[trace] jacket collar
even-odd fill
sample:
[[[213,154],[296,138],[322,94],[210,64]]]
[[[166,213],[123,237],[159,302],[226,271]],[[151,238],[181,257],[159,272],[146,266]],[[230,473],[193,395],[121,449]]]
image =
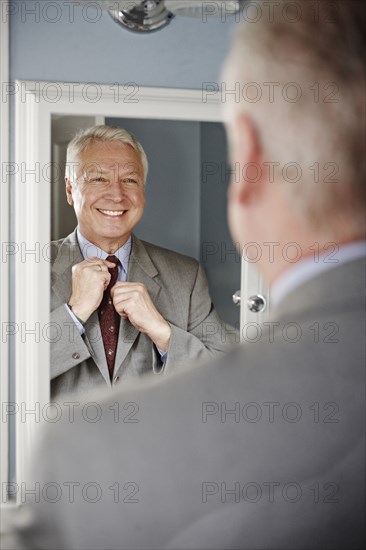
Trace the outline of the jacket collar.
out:
[[[344,311],[351,307],[365,307],[365,287],[366,259],[362,258],[345,263],[319,274],[288,293],[273,309],[270,316],[272,318],[280,318],[295,319],[299,314],[302,316],[306,314],[315,315],[319,315],[319,307],[329,315],[334,311],[334,314]]]

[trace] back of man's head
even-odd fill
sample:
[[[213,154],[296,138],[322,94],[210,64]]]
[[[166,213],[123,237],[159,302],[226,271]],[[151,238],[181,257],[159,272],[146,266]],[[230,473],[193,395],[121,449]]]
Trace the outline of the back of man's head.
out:
[[[327,224],[352,237],[363,235],[365,218],[365,202],[364,183],[366,175],[364,154],[365,138],[365,83],[366,13],[364,1],[344,0],[331,2],[300,0],[290,2],[280,1],[274,3],[262,1],[256,2],[256,18],[250,22],[246,20],[238,30],[224,72],[224,81],[229,91],[240,83],[240,101],[233,101],[233,95],[227,96],[226,116],[229,122],[239,113],[246,113],[254,121],[267,161],[273,163],[277,181],[284,184],[296,212],[308,223],[321,229]]]

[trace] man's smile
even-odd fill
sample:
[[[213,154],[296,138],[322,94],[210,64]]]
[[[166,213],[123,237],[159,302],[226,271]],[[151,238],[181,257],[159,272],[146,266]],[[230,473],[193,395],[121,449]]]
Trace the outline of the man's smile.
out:
[[[126,211],[127,210],[111,210],[97,209],[99,212],[106,216],[111,217],[119,217],[123,215]]]

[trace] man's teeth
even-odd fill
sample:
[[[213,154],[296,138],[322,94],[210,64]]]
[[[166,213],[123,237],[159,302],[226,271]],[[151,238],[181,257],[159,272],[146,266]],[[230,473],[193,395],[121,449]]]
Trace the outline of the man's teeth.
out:
[[[100,212],[102,212],[104,214],[111,216],[118,216],[123,214],[124,213],[123,209],[122,211],[118,211],[102,210],[100,208]]]

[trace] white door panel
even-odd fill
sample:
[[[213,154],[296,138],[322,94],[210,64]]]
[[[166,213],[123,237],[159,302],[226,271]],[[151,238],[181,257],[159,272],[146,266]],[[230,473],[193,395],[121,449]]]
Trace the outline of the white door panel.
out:
[[[255,263],[249,261],[243,256],[242,258],[240,304],[241,309],[240,320],[240,328],[241,340],[255,339],[254,331],[249,334],[249,328],[254,323],[260,324],[268,319],[270,308],[270,300],[269,287],[260,274]],[[252,297],[258,302],[258,312],[254,306]],[[264,307],[261,306],[263,301]]]

